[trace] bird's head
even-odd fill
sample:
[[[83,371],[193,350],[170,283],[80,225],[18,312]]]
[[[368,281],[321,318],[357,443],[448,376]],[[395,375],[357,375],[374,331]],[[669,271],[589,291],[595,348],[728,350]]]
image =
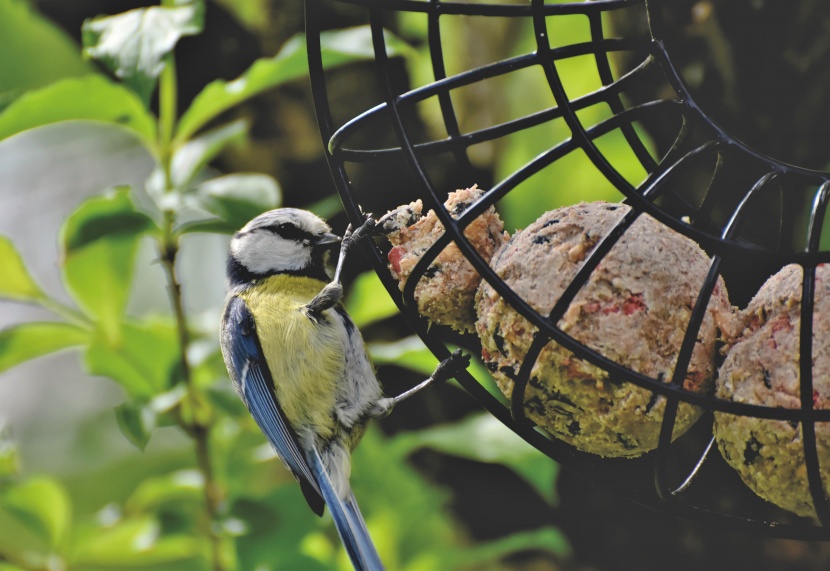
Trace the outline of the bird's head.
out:
[[[280,208],[263,213],[252,220],[233,236],[230,245],[227,267],[228,279],[231,285],[237,285],[274,274],[289,273],[327,279],[325,267],[328,256],[328,246],[339,241],[340,237],[332,233],[329,224],[309,211],[291,208]]]

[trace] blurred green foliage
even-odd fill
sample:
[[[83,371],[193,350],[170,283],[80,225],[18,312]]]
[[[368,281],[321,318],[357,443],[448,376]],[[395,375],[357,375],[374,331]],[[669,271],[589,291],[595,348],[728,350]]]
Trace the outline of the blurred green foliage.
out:
[[[274,56],[256,61],[237,80],[210,82],[181,114],[176,107],[177,82],[174,49],[179,37],[201,33],[203,8],[200,0],[179,1],[86,20],[83,53],[109,70],[108,76],[80,57],[81,50],[20,0],[0,0],[0,53],[17,55],[0,60],[0,140],[60,121],[94,121],[129,131],[156,160],[156,168],[143,188],[114,187],[88,198],[66,219],[59,233],[62,281],[71,302],[60,301],[38,286],[11,241],[0,236],[0,299],[37,305],[53,313],[54,320],[18,324],[0,332],[0,371],[63,349],[78,350],[87,373],[108,378],[122,388],[126,399],[113,411],[124,437],[144,452],[139,456],[104,461],[65,476],[21,472],[16,442],[0,428],[0,571],[137,569],[180,570],[346,569],[349,564],[328,516],[319,521],[306,507],[293,478],[281,467],[230,387],[213,330],[202,330],[188,320],[181,296],[189,277],[175,264],[184,234],[233,232],[253,216],[281,203],[279,182],[264,174],[240,173],[223,175],[208,167],[223,150],[245,142],[249,125],[244,121],[222,122],[222,113],[263,92],[307,74],[303,38],[293,38]],[[489,416],[475,415],[459,423],[390,436],[371,428],[355,455],[353,483],[381,555],[390,569],[496,569],[505,556],[530,549],[566,557],[569,545],[558,530],[547,526],[476,545],[445,507],[449,492],[426,480],[408,461],[416,451],[426,449],[513,469],[553,506],[556,467]],[[141,243],[153,243],[172,301],[169,315],[131,315],[125,310],[134,285]],[[355,281],[347,305],[361,327],[369,327],[395,315],[397,311],[375,275],[366,274]],[[372,56],[367,29],[328,31],[323,40],[327,66],[344,66]],[[376,359],[423,372],[431,371],[436,360],[418,341],[410,339],[371,346]],[[174,430],[185,447],[153,447],[153,434]],[[237,16],[254,22],[263,2],[248,2]],[[418,61],[418,54],[390,35],[393,51]],[[474,371],[484,383],[489,378],[478,363]]]

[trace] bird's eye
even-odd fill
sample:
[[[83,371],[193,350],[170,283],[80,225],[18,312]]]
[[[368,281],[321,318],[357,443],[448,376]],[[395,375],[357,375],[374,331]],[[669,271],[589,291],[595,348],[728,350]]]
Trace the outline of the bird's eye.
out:
[[[285,239],[299,241],[303,240],[309,237],[308,232],[304,231],[293,224],[288,222],[285,222],[277,225],[268,227],[267,229]]]

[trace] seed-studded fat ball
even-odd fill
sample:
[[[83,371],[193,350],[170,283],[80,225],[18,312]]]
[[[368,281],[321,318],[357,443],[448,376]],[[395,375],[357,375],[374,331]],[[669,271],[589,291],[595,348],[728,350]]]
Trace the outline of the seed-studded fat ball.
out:
[[[690,317],[709,267],[709,259],[696,243],[643,214],[632,224],[594,270],[557,325],[569,335],[609,359],[636,372],[667,383],[671,381],[673,370]],[[605,371],[576,356],[552,340],[542,350],[531,371],[524,398],[525,413],[531,421],[581,450],[608,457],[634,457],[656,448],[667,398],[620,379],[611,379]],[[630,209],[626,205],[601,202],[564,207],[547,213],[511,239],[490,261],[495,272],[524,300],[542,315],[547,316],[600,240],[608,234]],[[481,340],[483,358],[505,396],[511,397],[515,380],[537,330],[486,283],[482,282],[477,295],[477,332]],[[712,388],[719,320],[729,324],[731,309],[723,280],[717,282],[701,325],[683,386],[686,390],[703,393]],[[677,414],[673,436],[678,437],[697,420],[703,411],[681,401]]]
[[[447,247],[443,249],[428,267],[415,287],[414,295],[419,313],[435,323],[449,326],[460,332],[470,332],[474,330],[475,316],[474,299],[481,277],[452,241]],[[423,203],[419,200],[389,212],[378,221],[378,225],[387,236],[393,246],[388,254],[389,268],[402,290],[415,266],[429,247],[433,245],[444,232],[444,228],[434,211],[430,210],[426,215],[422,214]],[[503,223],[492,205],[465,228],[464,235],[485,261],[489,261],[493,254],[507,239]],[[444,205],[453,218],[458,218],[464,211],[485,193],[476,186],[451,193]]]
[[[768,280],[740,315],[744,326],[743,330],[729,346],[716,383],[716,396],[737,402],[792,409],[801,408],[800,391],[800,333],[803,269],[798,265],[788,265]],[[714,432],[721,454],[757,495],[800,516],[816,516],[809,489],[800,423],[715,412]],[[812,344],[813,358],[813,407],[818,409],[830,408],[830,266],[821,265],[816,270]],[[825,492],[830,494],[830,423],[815,423],[818,456]]]

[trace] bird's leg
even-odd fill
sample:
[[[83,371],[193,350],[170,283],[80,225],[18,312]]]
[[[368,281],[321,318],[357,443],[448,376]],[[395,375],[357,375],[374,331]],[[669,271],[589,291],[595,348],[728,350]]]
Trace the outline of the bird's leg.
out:
[[[439,382],[447,380],[453,377],[459,372],[467,368],[470,363],[470,356],[462,354],[461,350],[457,349],[448,357],[440,362],[432,374],[425,380],[414,387],[394,397],[388,397],[379,399],[368,413],[368,416],[375,417],[382,417],[388,414],[398,404],[435,382]]]
[[[352,231],[351,223],[347,228],[342,239],[340,250],[334,276],[332,282],[339,283],[343,267],[348,253],[352,247],[366,237],[374,234],[376,222],[368,213],[365,220],[356,230]]]
[[[354,245],[374,232],[375,222],[369,215],[360,227],[353,231],[351,225],[348,226],[342,240],[338,260],[333,279],[306,305],[305,309],[312,315],[318,315],[337,304],[343,298],[343,288],[340,280],[345,261],[348,253]]]

